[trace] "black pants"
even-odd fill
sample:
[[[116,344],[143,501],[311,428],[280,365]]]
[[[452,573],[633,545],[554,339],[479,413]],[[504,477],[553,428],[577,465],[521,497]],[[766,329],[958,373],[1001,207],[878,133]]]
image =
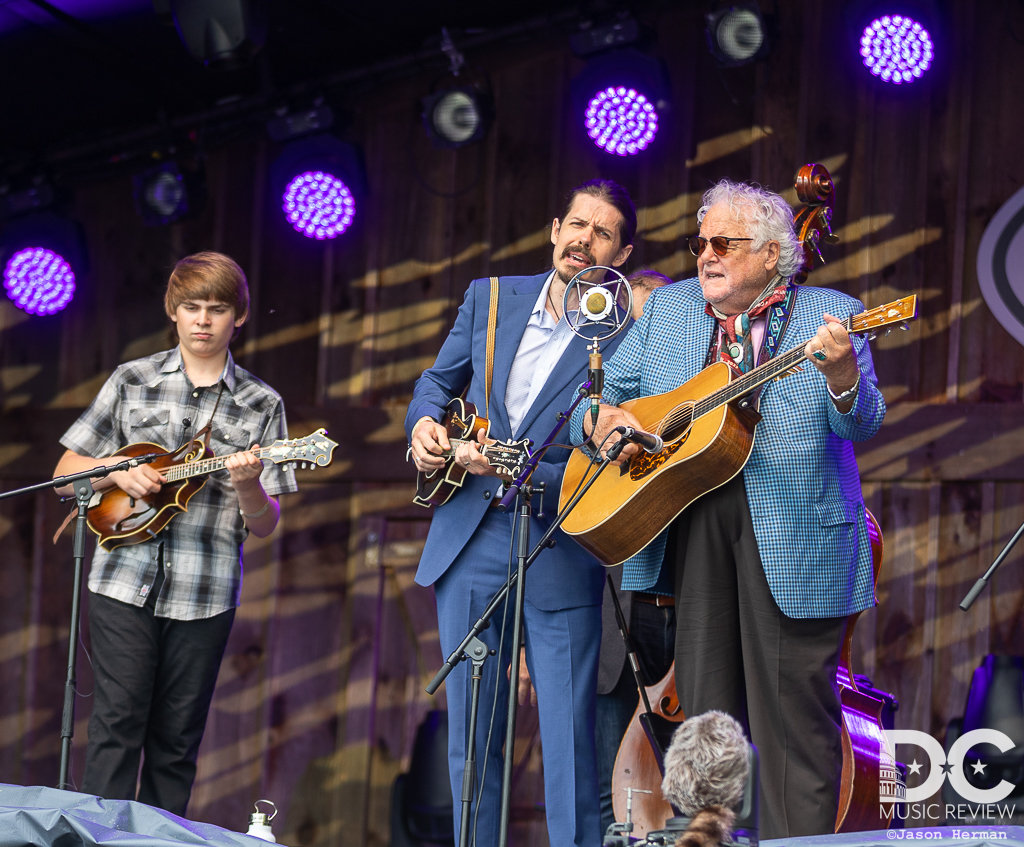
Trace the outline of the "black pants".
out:
[[[716,708],[735,716],[746,728],[760,755],[760,839],[833,833],[841,762],[841,710],[834,678],[847,618],[797,619],[784,616],[771,594],[757,548],[742,476],[700,499],[673,524],[667,556],[675,556],[677,597],[676,681],[680,704],[688,717]]]
[[[142,608],[90,593],[89,619],[95,679],[95,694],[90,722],[83,791],[109,799],[133,799],[181,815],[185,813],[196,771],[196,761],[222,657],[236,610],[232,609],[208,619],[182,621],[155,617],[153,608],[162,580],[158,578],[149,602]],[[145,753],[140,777],[139,764],[141,753]]]

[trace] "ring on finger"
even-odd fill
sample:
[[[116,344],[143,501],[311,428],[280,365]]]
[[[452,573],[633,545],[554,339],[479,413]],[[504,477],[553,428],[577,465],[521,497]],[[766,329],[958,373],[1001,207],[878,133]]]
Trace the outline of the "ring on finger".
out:
[[[823,348],[816,351],[814,351],[813,355],[816,359],[820,361],[825,361],[827,358],[827,354]]]

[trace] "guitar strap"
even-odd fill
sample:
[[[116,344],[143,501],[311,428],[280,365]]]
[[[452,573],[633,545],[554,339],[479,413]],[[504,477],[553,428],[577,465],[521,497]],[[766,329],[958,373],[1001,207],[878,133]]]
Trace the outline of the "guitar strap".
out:
[[[765,323],[765,331],[756,365],[760,366],[775,356],[778,352],[792,315],[799,287],[790,282],[784,300],[773,305],[764,313]],[[704,365],[706,368],[718,360],[718,346],[720,327],[716,321]],[[756,409],[760,395],[768,383],[758,387],[749,394],[751,406]]]
[[[189,447],[194,440],[203,437],[204,451],[210,449],[209,445],[211,436],[213,420],[224,392],[225,384],[222,379],[219,393],[209,420],[205,426],[196,432],[192,439],[188,441]]]
[[[485,418],[489,419],[489,400],[491,392],[493,373],[494,351],[496,336],[496,330],[499,284],[499,277],[491,276],[490,281],[490,295],[486,346],[485,373]]]

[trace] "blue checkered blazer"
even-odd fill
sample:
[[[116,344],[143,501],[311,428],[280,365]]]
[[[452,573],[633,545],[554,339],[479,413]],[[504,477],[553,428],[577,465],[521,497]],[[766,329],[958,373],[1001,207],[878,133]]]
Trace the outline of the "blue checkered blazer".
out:
[[[743,476],[759,551],[773,596],[785,615],[796,618],[822,618],[848,615],[874,605],[872,565],[858,470],[851,442],[869,439],[881,425],[886,406],[878,388],[869,348],[864,338],[853,338],[862,380],[854,407],[845,415],[838,413],[827,395],[824,376],[810,364],[765,386],[759,405],[762,416]],[[647,302],[644,316],[630,331],[606,365],[603,398],[612,405],[672,390],[702,370],[717,322],[704,312],[705,302],[696,278],[657,289]],[[821,324],[824,311],[841,318],[864,310],[860,301],[832,290],[801,286],[781,350],[791,349],[810,339]],[[656,582],[665,552],[667,531],[625,564],[624,587],[647,588]],[[586,410],[581,407],[570,422],[574,442],[582,441],[582,421]]]

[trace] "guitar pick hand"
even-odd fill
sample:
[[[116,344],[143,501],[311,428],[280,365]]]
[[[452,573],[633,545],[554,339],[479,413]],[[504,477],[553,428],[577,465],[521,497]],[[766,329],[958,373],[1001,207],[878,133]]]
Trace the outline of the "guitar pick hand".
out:
[[[141,499],[148,495],[159,492],[163,484],[167,482],[166,478],[150,465],[146,464],[137,466],[127,471],[115,472],[109,475],[109,480],[132,498]],[[107,460],[111,465],[126,460],[131,457],[123,456],[114,456]],[[96,485],[98,490],[103,486]]]
[[[428,417],[422,417],[415,425],[412,432],[410,447],[414,464],[418,471],[428,472],[442,468],[445,464],[445,454],[451,452],[451,447],[445,427]]]

